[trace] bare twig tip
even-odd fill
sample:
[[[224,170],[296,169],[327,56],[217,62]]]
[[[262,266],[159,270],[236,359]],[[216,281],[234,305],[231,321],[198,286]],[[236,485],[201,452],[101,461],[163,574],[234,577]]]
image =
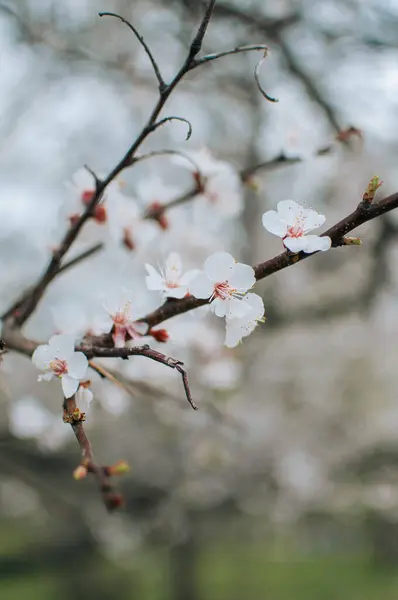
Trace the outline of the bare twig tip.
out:
[[[265,49],[263,58],[258,62],[255,68],[254,73],[254,78],[258,88],[260,92],[263,96],[266,99],[270,102],[274,103],[279,102],[279,100],[268,95],[261,84],[259,78],[259,72],[262,65],[266,59],[267,57],[267,49],[266,51]]]

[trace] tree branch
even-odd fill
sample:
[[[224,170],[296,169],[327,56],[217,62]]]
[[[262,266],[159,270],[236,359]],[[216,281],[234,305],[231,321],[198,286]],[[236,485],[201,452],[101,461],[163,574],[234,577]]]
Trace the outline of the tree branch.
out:
[[[83,424],[84,417],[76,405],[75,397],[70,398],[64,400],[64,421],[70,424],[81,449],[81,457],[80,470],[75,471],[77,479],[85,477],[88,472],[93,473],[96,477],[106,508],[111,511],[119,507],[123,501],[123,497],[115,491],[111,483],[109,475],[110,468],[100,466],[96,463],[91,444],[84,429]]]
[[[359,226],[367,222],[398,207],[398,193],[395,193],[372,205],[364,209],[361,202],[355,211],[327,230],[323,235],[331,238],[333,247],[338,247],[344,245],[343,239],[345,235]],[[208,303],[208,300],[198,299],[191,296],[171,303],[167,302],[141,320],[151,328],[175,316],[185,313]],[[257,281],[262,279],[289,266],[301,261],[315,254],[307,254],[303,253],[295,254],[286,251],[268,260],[253,267]]]
[[[126,24],[135,35],[143,47],[150,60],[157,79],[158,81],[160,94],[166,85],[161,74],[160,69],[149,47],[142,36],[141,36],[136,28],[128,21],[120,15],[112,12],[100,12],[99,15],[101,17],[108,16],[113,17],[119,19],[122,23]]]
[[[198,408],[193,400],[189,384],[187,374],[182,361],[168,356],[153,349],[148,345],[118,348],[112,347],[107,347],[89,344],[90,337],[86,337],[83,344],[77,350],[82,352],[89,358],[116,358],[127,359],[131,356],[143,356],[160,363],[166,366],[177,370],[181,375],[187,399],[189,403],[194,410]]]

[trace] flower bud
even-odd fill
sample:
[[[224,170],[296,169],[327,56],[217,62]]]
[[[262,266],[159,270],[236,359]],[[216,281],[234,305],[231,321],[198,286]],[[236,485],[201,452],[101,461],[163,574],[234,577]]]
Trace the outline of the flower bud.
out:
[[[136,246],[130,230],[131,229],[125,228],[123,231],[123,238],[122,242],[125,247],[129,250],[132,251],[134,250]]]
[[[109,476],[122,475],[127,474],[125,473],[129,472],[130,468],[128,464],[125,460],[121,460],[116,463],[106,468],[106,471]]]
[[[94,196],[95,192],[94,190],[86,190],[82,192],[81,196],[81,200],[82,202],[85,206],[89,205]]]
[[[101,224],[106,222],[107,220],[107,212],[105,206],[101,204],[95,207],[93,217],[96,222]]]
[[[148,335],[152,336],[155,340],[161,343],[165,343],[170,339],[170,335],[166,329],[159,329],[155,330],[151,329],[148,333]]]
[[[376,175],[374,176],[373,176],[369,183],[363,196],[363,203],[368,206],[371,205],[375,197],[377,190],[383,183],[377,175]]]
[[[82,465],[79,465],[73,472],[73,478],[76,480],[80,480],[84,479],[87,475],[88,474],[88,470],[86,466]]]

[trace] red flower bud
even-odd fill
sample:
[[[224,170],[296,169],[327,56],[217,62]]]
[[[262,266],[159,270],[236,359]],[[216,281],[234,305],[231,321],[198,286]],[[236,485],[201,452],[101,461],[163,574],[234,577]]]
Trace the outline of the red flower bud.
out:
[[[148,214],[152,219],[157,221],[160,226],[163,230],[167,230],[169,227],[169,221],[165,214],[165,205],[157,201],[153,201],[148,208]]]
[[[126,228],[123,231],[123,242],[122,242],[127,249],[131,250],[131,251],[135,249],[135,243],[132,236],[130,229]]]
[[[106,222],[107,220],[107,213],[106,209],[104,205],[99,205],[95,207],[93,217],[96,222],[101,224]]]
[[[155,340],[161,343],[166,343],[170,338],[170,336],[166,329],[161,329],[155,330],[151,329],[148,333],[148,335],[152,336]]]
[[[95,191],[93,190],[84,190],[81,195],[81,199],[82,203],[86,206],[90,203],[95,193]]]

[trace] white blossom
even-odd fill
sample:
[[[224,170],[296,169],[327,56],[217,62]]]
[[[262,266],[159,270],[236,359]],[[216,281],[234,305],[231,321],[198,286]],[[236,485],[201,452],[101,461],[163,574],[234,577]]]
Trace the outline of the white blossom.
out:
[[[247,303],[242,302],[242,296],[255,284],[255,277],[253,268],[251,266],[235,262],[234,258],[228,253],[222,252],[214,254],[207,258],[204,264],[204,272],[202,272],[190,283],[190,291],[193,296],[204,299],[208,297],[211,304],[211,308],[217,316],[235,318],[243,317],[249,309]]]
[[[165,262],[164,267],[159,273],[154,267],[149,264],[145,265],[148,274],[146,277],[146,282],[148,290],[157,290],[161,292],[164,297],[183,298],[189,291],[189,283],[198,273],[197,269],[188,271],[184,275],[182,272],[182,262],[179,253],[171,252]]]
[[[118,296],[108,300],[104,307],[108,315],[104,317],[103,327],[105,328],[105,322],[108,327],[108,331],[112,331],[112,337],[115,347],[119,348],[125,346],[128,340],[136,342],[145,334],[148,328],[145,323],[137,322],[138,316],[133,311],[131,300],[127,299],[127,294],[124,292]]]
[[[62,334],[53,336],[49,341],[48,345],[40,345],[34,352],[31,359],[37,368],[44,371],[44,374],[38,376],[38,381],[50,381],[54,376],[61,379],[63,392],[65,397],[69,398],[75,394],[79,387],[79,382],[85,378],[88,365],[87,357],[81,352],[75,352],[74,341],[74,336]]]
[[[243,317],[239,318],[226,318],[226,332],[225,345],[230,348],[234,347],[245,337],[251,334],[259,323],[264,321],[264,304],[262,298],[258,295],[253,293],[249,293],[241,300],[247,305],[249,309]]]
[[[240,213],[243,207],[243,194],[241,178],[234,166],[230,163],[216,159],[207,148],[202,148],[200,151],[184,152],[187,157],[182,156],[176,156],[174,162],[191,170],[196,181],[200,176],[203,189],[199,196],[196,206],[200,206],[200,199],[205,201],[206,209],[210,206],[224,216],[230,217],[235,216]]]
[[[300,252],[311,253],[319,251],[327,251],[331,246],[331,239],[327,236],[307,235],[310,231],[323,225],[326,219],[324,215],[318,213],[314,210],[310,209],[306,209],[292,200],[284,200],[277,203],[277,211],[271,210],[263,214],[262,220],[264,228],[271,233],[282,238],[286,248],[292,252],[296,253]]]

